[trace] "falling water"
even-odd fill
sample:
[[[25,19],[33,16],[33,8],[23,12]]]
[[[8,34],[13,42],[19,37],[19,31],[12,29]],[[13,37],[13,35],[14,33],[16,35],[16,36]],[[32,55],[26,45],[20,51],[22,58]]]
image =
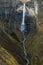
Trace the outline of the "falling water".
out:
[[[38,12],[38,5],[37,1],[34,1],[35,13],[37,16]]]
[[[21,26],[21,28],[20,28],[24,38],[23,41],[23,45],[25,57],[26,63],[27,61],[26,65],[30,64],[29,63],[29,61],[27,57],[26,47],[25,42],[25,33],[24,35],[25,31],[25,15],[26,11],[25,6],[25,2],[23,5],[23,16]]]
[[[38,20],[37,13],[38,15],[38,5],[37,1],[34,1],[34,2],[35,14],[36,19],[37,31],[39,27]]]
[[[25,6],[25,2],[23,5],[23,16],[21,26],[21,32],[24,32],[25,28],[25,10],[26,12]]]

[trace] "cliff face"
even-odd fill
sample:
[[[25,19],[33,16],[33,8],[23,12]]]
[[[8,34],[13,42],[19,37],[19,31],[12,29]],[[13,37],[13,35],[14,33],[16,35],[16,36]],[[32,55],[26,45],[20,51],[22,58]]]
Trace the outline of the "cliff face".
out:
[[[20,1],[18,0],[0,0],[0,7],[9,7],[9,5],[12,5],[13,7]]]

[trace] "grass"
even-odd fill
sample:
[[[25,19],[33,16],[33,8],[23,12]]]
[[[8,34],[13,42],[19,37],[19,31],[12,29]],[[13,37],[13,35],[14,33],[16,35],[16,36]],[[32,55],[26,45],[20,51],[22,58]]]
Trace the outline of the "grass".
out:
[[[34,54],[37,56],[38,56],[39,60],[37,64],[39,63],[40,65],[43,65],[43,24],[42,24],[39,26],[40,28],[39,28],[39,32],[35,35],[31,37],[30,36],[27,37],[27,42],[26,45],[27,45],[27,51],[28,53],[33,53],[33,56]],[[35,61],[37,61],[36,59]],[[35,60],[35,57],[34,57]],[[33,61],[33,60],[32,61]],[[40,63],[39,62],[40,62]]]
[[[2,47],[0,45],[0,64],[4,65],[2,64],[9,65],[19,65],[19,64],[15,58]]]

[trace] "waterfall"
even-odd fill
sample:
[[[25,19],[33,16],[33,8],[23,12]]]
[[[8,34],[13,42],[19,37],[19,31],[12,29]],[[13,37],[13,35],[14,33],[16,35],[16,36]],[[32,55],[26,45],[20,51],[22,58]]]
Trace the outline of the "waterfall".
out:
[[[38,12],[38,5],[37,1],[34,1],[35,13],[37,16]]]
[[[25,31],[25,27],[26,29],[25,24],[25,15],[26,11],[25,6],[25,2],[23,5],[23,16],[22,20],[21,27],[20,29],[23,35],[23,39],[24,37],[23,42],[23,46],[24,52],[26,63],[26,65],[30,64],[29,63],[29,61],[27,57],[26,46],[25,41],[26,37],[25,39],[25,33],[24,35]]]
[[[21,32],[24,32],[25,28],[25,13],[26,11],[25,6],[25,2],[23,5],[23,16],[21,26]]]
[[[39,27],[38,20],[37,13],[38,15],[38,5],[37,1],[34,1],[34,3],[35,13],[36,21],[37,31]]]

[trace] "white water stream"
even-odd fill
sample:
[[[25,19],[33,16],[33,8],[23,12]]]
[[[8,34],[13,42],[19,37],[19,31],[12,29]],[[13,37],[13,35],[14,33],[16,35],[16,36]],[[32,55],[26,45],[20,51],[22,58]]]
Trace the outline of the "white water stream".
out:
[[[23,46],[24,52],[26,63],[26,65],[29,65],[29,61],[27,57],[26,47],[25,40],[26,39],[24,34],[25,32],[24,33],[25,29],[25,15],[26,11],[25,6],[25,2],[23,5],[23,16],[21,26],[21,28],[20,28],[24,38],[23,41]]]
[[[25,29],[25,13],[26,11],[25,6],[25,2],[23,5],[23,16],[21,26],[21,31],[22,33]]]

